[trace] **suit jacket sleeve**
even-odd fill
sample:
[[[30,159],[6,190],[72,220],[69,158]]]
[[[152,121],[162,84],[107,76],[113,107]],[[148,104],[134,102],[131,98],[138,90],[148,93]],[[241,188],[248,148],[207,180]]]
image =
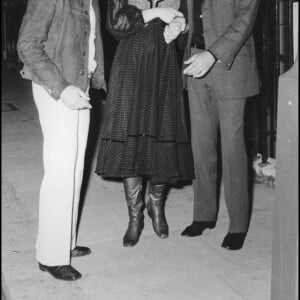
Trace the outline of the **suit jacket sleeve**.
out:
[[[61,93],[69,84],[62,76],[59,69],[47,55],[44,48],[44,43],[48,37],[48,32],[52,22],[56,9],[56,0],[28,0],[27,9],[22,22],[17,46],[19,57],[35,78],[35,82],[45,87],[48,92],[56,99],[59,99]]]
[[[235,9],[235,18],[225,31],[208,49],[218,60],[225,65],[225,68],[230,69],[231,66],[236,56],[243,45],[250,35],[254,26],[258,8],[259,4],[259,0],[236,0]]]

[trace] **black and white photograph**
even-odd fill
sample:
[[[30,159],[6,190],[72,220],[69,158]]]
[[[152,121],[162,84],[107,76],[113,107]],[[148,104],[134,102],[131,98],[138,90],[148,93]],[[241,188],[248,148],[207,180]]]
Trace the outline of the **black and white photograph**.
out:
[[[1,220],[1,300],[299,300],[298,271],[299,227],[298,70],[299,0],[1,0],[1,135],[2,141]]]

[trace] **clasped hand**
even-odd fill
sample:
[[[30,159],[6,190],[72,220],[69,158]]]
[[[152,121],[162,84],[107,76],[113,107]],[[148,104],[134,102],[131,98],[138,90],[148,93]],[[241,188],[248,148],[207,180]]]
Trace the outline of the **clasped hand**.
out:
[[[173,40],[177,38],[177,37],[180,33],[181,32],[185,30],[186,24],[185,19],[182,13],[179,11],[170,7],[160,8],[162,7],[158,7],[154,8],[145,10],[142,11],[143,17],[146,24],[150,21],[156,18],[160,18],[163,22],[167,24],[164,31],[164,37],[166,42],[169,43]]]
[[[178,16],[174,18],[173,19],[169,24],[165,26],[164,32],[164,36],[166,43],[170,43],[171,42],[177,38],[179,34],[185,30],[186,26],[185,18],[182,16]]]

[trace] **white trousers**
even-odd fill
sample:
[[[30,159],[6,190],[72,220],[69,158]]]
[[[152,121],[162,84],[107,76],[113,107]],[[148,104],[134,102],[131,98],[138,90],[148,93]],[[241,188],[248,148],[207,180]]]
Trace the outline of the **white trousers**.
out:
[[[40,189],[38,234],[36,246],[36,257],[39,262],[48,266],[66,265],[70,265],[70,251],[75,248],[76,240],[76,229],[81,186],[83,174],[84,162],[90,119],[90,110],[72,110],[66,107],[61,100],[57,101],[50,96],[43,87],[33,83],[33,95],[38,110],[43,136],[43,153],[44,175]]]

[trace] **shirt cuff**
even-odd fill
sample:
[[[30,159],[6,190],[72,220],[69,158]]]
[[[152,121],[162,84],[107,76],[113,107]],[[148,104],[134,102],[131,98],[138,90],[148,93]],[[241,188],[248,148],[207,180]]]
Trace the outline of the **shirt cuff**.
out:
[[[218,63],[219,62],[221,61],[219,60],[218,59],[213,52],[207,49],[205,50],[210,53]]]

